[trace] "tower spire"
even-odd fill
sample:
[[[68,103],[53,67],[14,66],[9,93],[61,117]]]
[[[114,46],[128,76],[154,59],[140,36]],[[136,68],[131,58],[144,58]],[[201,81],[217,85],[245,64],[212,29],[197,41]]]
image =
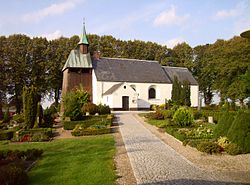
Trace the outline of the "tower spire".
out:
[[[80,36],[80,40],[78,44],[78,45],[82,44],[87,45],[89,45],[87,36],[85,26],[85,17],[83,20],[83,27],[82,34]]]

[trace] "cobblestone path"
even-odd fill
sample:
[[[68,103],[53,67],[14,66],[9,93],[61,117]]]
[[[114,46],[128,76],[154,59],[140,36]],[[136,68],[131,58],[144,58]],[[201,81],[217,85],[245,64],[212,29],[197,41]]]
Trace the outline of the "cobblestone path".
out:
[[[187,185],[211,185],[222,185],[226,184],[235,185],[239,183],[231,182],[230,178],[217,173],[212,172],[208,172],[197,167],[179,154],[169,146],[167,145],[154,135],[139,122],[133,115],[133,113],[126,112],[122,113],[117,112],[115,113],[118,118],[120,129],[125,145],[131,164],[138,185],[156,185],[160,184]]]

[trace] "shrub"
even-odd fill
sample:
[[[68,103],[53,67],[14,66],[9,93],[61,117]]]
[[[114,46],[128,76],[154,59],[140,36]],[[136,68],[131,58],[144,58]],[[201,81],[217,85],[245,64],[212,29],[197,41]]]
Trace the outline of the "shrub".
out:
[[[229,141],[227,137],[220,137],[217,142],[217,143],[220,147],[224,149],[229,145]]]
[[[250,113],[241,111],[239,111],[236,116],[229,130],[227,135],[229,139],[231,142],[236,144],[242,149],[244,153],[249,153],[250,151]]]
[[[54,120],[53,115],[54,113],[52,109],[50,108],[46,108],[44,111],[43,116],[43,120],[45,120],[41,123],[43,124],[39,124],[39,127],[45,128],[52,127],[53,125]]]
[[[157,110],[157,111],[153,113],[149,116],[152,116],[149,118],[153,119],[158,120],[163,120],[164,119],[164,115],[160,112],[162,111]]]
[[[111,125],[112,121],[112,119],[107,119],[107,118],[106,114],[105,116],[91,116],[86,119],[87,120],[79,121],[65,121],[63,122],[64,126],[64,129],[67,130],[72,130],[76,127],[75,126],[79,124],[80,125],[85,128],[89,127],[89,126],[97,124],[100,125]]]
[[[173,115],[173,111],[169,110],[162,110],[160,111],[161,113],[164,117],[164,119],[172,119]]]
[[[216,153],[220,153],[220,147],[217,143],[209,141],[205,141],[207,142],[201,142],[201,143],[197,145],[197,149],[202,152],[204,152],[210,154]]]
[[[0,184],[5,185],[5,184],[12,185],[25,185],[27,183],[28,179],[28,177],[26,173],[22,168],[17,166],[16,164],[12,163],[10,164],[1,166],[0,169]]]
[[[200,111],[196,109],[193,110],[193,115],[195,120],[202,118],[202,114],[201,111]]]
[[[77,91],[73,91],[69,92],[63,96],[64,115],[66,117],[70,117],[70,119],[74,121],[79,120],[80,120],[84,117],[83,116],[81,109],[83,105],[89,101],[90,94],[89,96],[88,92],[84,91],[82,87],[80,85],[80,87],[75,90]]]
[[[36,88],[33,86],[29,87],[24,87],[23,90],[23,107],[24,117],[25,123],[27,128],[33,128],[36,120],[37,112],[38,95],[37,88]]]
[[[194,121],[194,119],[192,113],[189,111],[190,110],[184,107],[180,107],[174,114],[173,119],[176,124],[183,127],[184,126],[190,126]]]
[[[12,117],[14,118],[12,119],[18,123],[23,123],[24,121],[24,115],[22,114],[16,114]]]
[[[0,131],[0,140],[9,140],[13,138],[13,135],[14,131],[10,130],[2,130],[4,131]]]
[[[85,104],[84,104],[81,110],[82,110],[82,113],[85,114],[87,112],[89,112],[90,115],[94,115],[99,112],[98,107],[98,106],[90,102],[89,102]]]
[[[216,126],[214,130],[214,133],[215,137],[223,136],[227,136],[228,131],[230,128],[234,120],[234,116],[233,114],[229,114],[231,113],[227,111],[225,112],[224,112],[219,120],[217,125]]]
[[[242,151],[240,147],[236,144],[232,143],[228,144],[224,149],[228,154],[233,155],[237,155],[242,153]]]
[[[27,141],[46,141],[51,140],[49,139],[53,136],[52,129],[50,128],[33,128],[35,129],[24,130],[20,130],[18,133],[18,138],[15,138],[16,141],[26,142]]]
[[[106,114],[110,114],[111,112],[110,107],[108,105],[104,105],[100,104],[98,106],[98,111],[100,115]]]
[[[77,136],[90,135],[97,135],[110,133],[111,131],[110,127],[107,127],[103,125],[93,125],[87,128],[85,128],[80,125],[76,125],[76,126],[72,132],[71,132],[73,136]]]
[[[3,119],[3,123],[8,123],[10,120],[9,112],[9,108],[8,107],[4,114]]]

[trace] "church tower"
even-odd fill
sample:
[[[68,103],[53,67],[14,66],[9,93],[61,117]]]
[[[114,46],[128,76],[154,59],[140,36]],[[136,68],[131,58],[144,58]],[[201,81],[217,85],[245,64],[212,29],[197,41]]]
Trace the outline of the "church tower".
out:
[[[84,89],[92,95],[92,62],[88,47],[89,47],[89,45],[85,27],[85,24],[83,24],[83,30],[81,35],[80,36],[80,40],[76,48],[76,49],[71,50],[71,51],[65,64],[62,70],[63,72],[63,80],[62,91],[62,95],[66,94],[68,92],[73,90],[81,85]]]

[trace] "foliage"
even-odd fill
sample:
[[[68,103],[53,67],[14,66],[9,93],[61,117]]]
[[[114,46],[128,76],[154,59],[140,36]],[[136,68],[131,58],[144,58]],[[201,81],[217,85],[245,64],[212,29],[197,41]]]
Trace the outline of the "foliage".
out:
[[[230,143],[227,137],[219,137],[217,143],[221,148],[225,149]]]
[[[110,114],[111,112],[110,107],[109,106],[104,104],[105,105],[99,104],[98,107],[98,111],[100,115],[106,114]]]
[[[114,169],[114,163],[113,159],[115,152],[115,143],[114,139],[112,135],[102,135],[100,136],[79,138],[75,139],[66,139],[56,140],[52,142],[47,142],[23,144],[11,144],[1,145],[1,149],[6,150],[6,149],[17,150],[15,149],[24,150],[30,149],[32,148],[43,149],[45,154],[34,167],[29,172],[29,184],[43,185],[46,184],[61,185],[62,183],[67,185],[86,184],[93,183],[91,184],[114,185],[117,178],[116,173]],[[54,169],[63,169],[63,175]]]
[[[241,111],[239,111],[236,116],[228,132],[227,136],[231,142],[237,144],[243,151],[244,152],[249,153],[250,151],[250,129],[249,131],[250,125],[250,113]]]
[[[24,115],[22,114],[16,114],[12,117],[14,118],[12,119],[18,123],[23,123],[24,121]]]
[[[85,114],[88,112],[90,115],[94,115],[99,112],[98,106],[97,105],[90,102],[89,102],[85,104],[84,104],[81,110],[82,110],[82,113]]]
[[[52,137],[53,136],[52,129],[50,128],[33,128],[35,129],[23,130],[18,131],[18,135],[14,135],[16,136],[12,139],[16,141],[24,142],[35,141],[33,142],[42,141],[49,141]]]
[[[157,110],[154,112],[149,114],[150,119],[161,120],[165,119],[164,118],[164,116],[161,111]]]
[[[38,97],[37,90],[34,86],[30,86],[32,87],[24,87],[23,90],[23,108],[25,124],[27,128],[33,128],[36,120],[37,110]]]
[[[0,184],[17,185],[25,185],[28,181],[28,176],[24,170],[25,169],[23,169],[17,165],[13,163],[11,163],[7,165],[0,166]]]
[[[96,125],[94,124],[100,125],[111,126],[112,122],[112,119],[108,119],[106,115],[104,116],[94,116],[86,118],[86,120],[80,121],[64,121],[63,123],[65,131],[66,130],[72,130],[74,129],[76,125],[81,125],[81,127],[86,128],[92,125]]]
[[[231,113],[227,111],[225,111],[220,118],[217,125],[216,126],[214,131],[215,137],[226,136],[227,136],[227,134],[234,120],[234,114]]]
[[[234,143],[230,143],[226,145],[225,148],[224,148],[227,153],[231,155],[237,155],[242,153],[242,149],[236,144]]]
[[[9,117],[10,112],[9,114],[9,109],[8,107],[4,114],[3,119],[3,123],[8,123],[10,120],[10,115]]]
[[[74,136],[92,135],[94,135],[107,134],[111,132],[111,128],[109,127],[107,127],[103,125],[93,125],[89,127],[85,128],[81,125],[76,125],[72,132],[70,133]]]
[[[57,111],[56,107],[52,104],[50,107],[45,109],[43,115],[44,113],[43,118],[44,122],[43,120],[42,124],[39,125],[39,127],[47,128],[51,128],[53,126],[54,120],[55,119],[57,115]]]
[[[12,139],[14,131],[10,130],[3,130],[1,131],[0,132],[0,140],[8,140]]]
[[[201,143],[197,145],[197,149],[202,152],[204,152],[210,154],[216,153],[220,153],[220,148],[218,144],[214,142],[208,141],[206,142],[201,142]]]
[[[174,104],[178,105],[182,105],[189,106],[191,105],[190,94],[190,86],[188,81],[180,82],[176,76],[174,76],[174,79],[172,89],[172,93],[171,98]]]
[[[36,119],[36,125],[38,126],[42,124],[43,120],[43,109],[41,104],[40,103],[39,101],[37,104],[37,113],[38,123]]]
[[[184,126],[190,126],[194,121],[194,120],[193,116],[191,112],[188,108],[184,107],[180,107],[174,114],[173,119],[176,124],[183,127]]]
[[[86,104],[89,100],[90,94],[89,96],[88,92],[84,91],[82,87],[80,86],[78,89],[77,87],[75,91],[68,92],[68,93],[64,95],[63,99],[64,111],[64,116],[69,117],[74,121],[75,120],[80,120],[84,117],[83,116],[81,109],[82,108],[84,104]]]

